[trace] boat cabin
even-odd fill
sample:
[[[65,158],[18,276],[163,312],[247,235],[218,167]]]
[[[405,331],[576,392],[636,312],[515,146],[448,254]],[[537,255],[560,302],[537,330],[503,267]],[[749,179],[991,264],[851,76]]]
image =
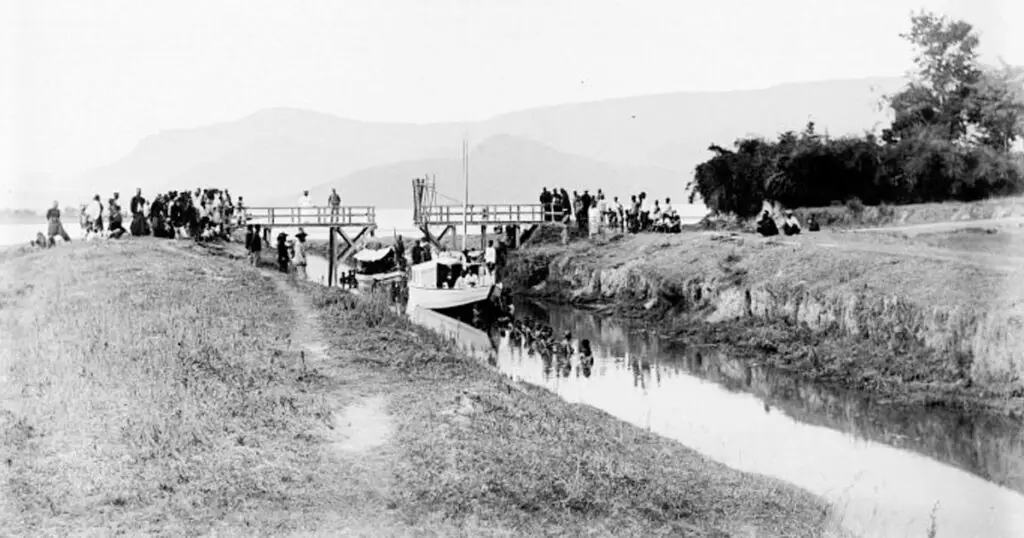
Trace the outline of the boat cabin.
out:
[[[353,259],[357,262],[356,270],[357,274],[369,275],[385,273],[393,271],[397,269],[396,259],[394,250],[391,246],[377,249],[363,249],[353,255]]]
[[[409,284],[414,287],[433,289],[454,289],[493,284],[492,280],[481,263],[466,262],[463,256],[458,257],[441,257],[413,266],[410,270]]]

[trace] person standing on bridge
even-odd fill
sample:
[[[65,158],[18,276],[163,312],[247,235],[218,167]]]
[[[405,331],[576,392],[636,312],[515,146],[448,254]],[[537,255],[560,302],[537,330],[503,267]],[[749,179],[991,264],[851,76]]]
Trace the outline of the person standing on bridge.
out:
[[[304,214],[308,215],[311,213],[308,211],[304,211],[304,209],[313,208],[314,206],[309,196],[309,190],[303,191],[303,196],[299,197],[298,204],[299,209],[297,211],[298,219],[295,220],[297,224],[301,223],[301,219]]]
[[[332,188],[332,191],[328,198],[328,205],[330,208],[331,223],[337,223],[339,218],[341,201],[340,195],[337,193],[335,188]]]

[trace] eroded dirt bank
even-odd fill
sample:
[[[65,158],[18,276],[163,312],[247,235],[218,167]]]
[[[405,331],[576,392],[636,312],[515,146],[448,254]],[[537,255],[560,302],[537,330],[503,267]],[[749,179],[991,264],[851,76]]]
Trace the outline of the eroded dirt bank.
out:
[[[519,294],[606,311],[691,342],[726,344],[734,354],[793,371],[804,377],[874,392],[902,402],[973,406],[1019,416],[1024,408],[1024,284],[1015,253],[1024,250],[1019,235],[1008,231],[957,232],[940,240],[837,232],[768,239],[753,235],[707,232],[672,235],[645,235],[574,241],[565,246],[553,239],[561,233],[554,228],[541,231],[535,243],[512,253],[505,281]]]

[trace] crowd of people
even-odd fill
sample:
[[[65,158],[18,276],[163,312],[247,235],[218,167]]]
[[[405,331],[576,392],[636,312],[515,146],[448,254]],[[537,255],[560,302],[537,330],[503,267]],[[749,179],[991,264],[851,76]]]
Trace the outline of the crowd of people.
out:
[[[170,238],[189,238],[199,240],[227,238],[231,231],[244,217],[243,198],[239,197],[236,204],[228,190],[198,188],[194,191],[171,191],[156,195],[151,202],[143,196],[140,188],[129,201],[129,212],[125,213],[119,193],[115,192],[104,204],[99,194],[95,195],[92,201],[80,207],[80,222],[85,239],[94,238],[118,239],[125,235]]]
[[[115,192],[105,202],[98,193],[87,203],[79,206],[79,222],[84,240],[107,239],[118,239],[126,235],[168,238],[189,238],[199,240],[227,238],[233,228],[245,221],[245,213],[242,196],[235,202],[227,190],[198,188],[194,191],[172,191],[156,195],[152,201],[143,196],[141,189],[136,189],[135,195],[129,200],[126,212],[119,192]],[[70,242],[71,238],[64,227],[58,202],[54,201],[46,213],[47,235],[38,234],[32,245],[42,247],[53,247],[57,236],[66,242]]]
[[[542,208],[544,221],[549,222],[575,223],[582,232],[590,236],[597,235],[606,230],[624,233],[654,232],[677,233],[681,230],[681,220],[678,213],[673,207],[670,198],[664,198],[664,205],[658,199],[650,200],[645,192],[633,195],[625,205],[616,196],[609,202],[601,189],[592,195],[585,189],[582,194],[574,190],[571,196],[565,189],[543,187],[539,197]]]

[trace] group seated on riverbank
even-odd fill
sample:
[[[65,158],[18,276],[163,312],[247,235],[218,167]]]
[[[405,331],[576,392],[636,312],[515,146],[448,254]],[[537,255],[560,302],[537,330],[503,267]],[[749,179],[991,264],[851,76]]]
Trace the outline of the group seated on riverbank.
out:
[[[793,210],[787,210],[782,219],[782,227],[778,226],[776,218],[769,209],[765,209],[754,226],[757,233],[765,237],[771,237],[779,234],[781,228],[782,233],[787,236],[797,235],[801,233],[802,229],[799,221],[794,215]],[[820,225],[812,214],[807,221],[809,231],[814,232],[820,231]]]
[[[92,201],[81,206],[80,223],[86,240],[93,238],[119,239],[127,234],[134,236],[152,236],[162,238],[190,238],[198,240],[228,239],[233,228],[244,220],[244,208],[240,196],[236,207],[228,190],[213,188],[196,188],[194,194],[191,190],[171,191],[156,195],[152,202],[148,201],[139,188],[131,199],[129,208],[131,219],[128,230],[124,226],[124,217],[119,193],[115,192],[104,206],[98,193]]]

